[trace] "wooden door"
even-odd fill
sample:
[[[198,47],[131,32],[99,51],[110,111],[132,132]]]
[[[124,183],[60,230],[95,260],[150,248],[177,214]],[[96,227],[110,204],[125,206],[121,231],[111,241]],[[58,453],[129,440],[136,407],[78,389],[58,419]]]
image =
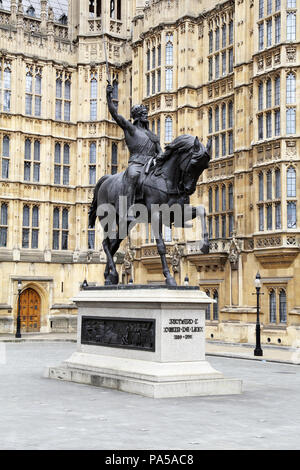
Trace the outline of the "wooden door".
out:
[[[20,300],[21,330],[23,332],[39,332],[40,330],[41,300],[39,294],[34,290],[29,288],[22,292]]]

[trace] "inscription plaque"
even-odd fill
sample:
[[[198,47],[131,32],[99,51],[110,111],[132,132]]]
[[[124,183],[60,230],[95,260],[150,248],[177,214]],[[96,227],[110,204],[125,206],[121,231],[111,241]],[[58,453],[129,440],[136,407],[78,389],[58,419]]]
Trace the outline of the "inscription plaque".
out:
[[[128,318],[100,317],[96,317],[82,316],[81,337],[81,344],[113,347],[120,348],[134,349],[138,350],[155,351],[155,319],[142,319],[140,320]]]

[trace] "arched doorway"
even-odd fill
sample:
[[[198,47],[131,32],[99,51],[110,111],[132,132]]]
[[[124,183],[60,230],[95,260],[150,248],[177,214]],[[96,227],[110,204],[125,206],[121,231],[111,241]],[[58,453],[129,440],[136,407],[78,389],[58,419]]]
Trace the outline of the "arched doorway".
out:
[[[40,332],[41,307],[41,299],[38,293],[32,288],[28,288],[21,293],[20,302],[21,329],[22,332]]]

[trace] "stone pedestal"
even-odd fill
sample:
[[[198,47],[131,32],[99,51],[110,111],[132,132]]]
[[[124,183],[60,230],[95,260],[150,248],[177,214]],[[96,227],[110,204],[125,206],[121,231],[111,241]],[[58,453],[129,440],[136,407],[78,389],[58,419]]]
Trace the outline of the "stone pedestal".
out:
[[[117,287],[91,288],[81,291],[74,301],[78,307],[78,330],[77,351],[58,367],[49,367],[46,373],[47,377],[80,383],[111,388],[156,398],[209,395],[241,394],[241,379],[226,379],[205,360],[205,308],[213,301],[197,288],[167,288],[152,286],[119,286]]]

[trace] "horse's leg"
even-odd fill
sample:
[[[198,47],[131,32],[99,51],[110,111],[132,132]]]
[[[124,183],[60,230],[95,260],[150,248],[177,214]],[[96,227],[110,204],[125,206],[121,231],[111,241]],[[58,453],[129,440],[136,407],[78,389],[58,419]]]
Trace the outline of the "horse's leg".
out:
[[[205,209],[203,205],[200,205],[196,207],[192,207],[192,212],[191,219],[193,219],[197,217],[199,217],[201,221],[202,231],[202,238],[201,243],[202,241],[201,251],[204,255],[209,253],[209,244],[207,228],[206,221],[206,213]]]
[[[104,251],[107,257],[107,262],[109,270],[109,271],[108,275],[106,270],[105,286],[106,285],[113,285],[118,284],[119,278],[113,258],[112,254],[111,253],[111,241],[107,238],[105,238],[102,243]]]
[[[156,233],[155,235],[157,247],[158,252],[161,258],[162,265],[163,269],[163,273],[166,279],[165,283],[169,286],[176,286],[177,284],[174,278],[171,274],[167,263],[166,256],[166,249],[162,234],[162,220],[161,215],[159,212],[157,216],[158,217],[157,222],[159,230],[157,235]]]

